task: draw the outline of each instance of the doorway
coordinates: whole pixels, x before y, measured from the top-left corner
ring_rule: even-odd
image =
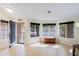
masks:
[[[10,20],[10,35],[9,33],[10,44],[14,43],[16,38],[16,31],[15,33],[16,29],[16,23],[15,22]]]
[[[17,28],[16,26],[17,30],[16,28],[17,34],[17,43],[20,44],[24,44],[24,22],[18,21],[17,24]]]

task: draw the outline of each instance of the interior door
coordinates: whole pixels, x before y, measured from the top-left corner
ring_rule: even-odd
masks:
[[[14,41],[15,43],[15,37],[16,39],[15,35],[16,23],[15,22],[10,20],[10,36],[9,34],[10,43],[11,45]]]

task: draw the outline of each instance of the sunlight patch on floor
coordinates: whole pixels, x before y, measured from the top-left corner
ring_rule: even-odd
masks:
[[[35,43],[37,44],[33,44],[29,46],[41,47],[46,47],[50,45],[40,44],[42,43]]]

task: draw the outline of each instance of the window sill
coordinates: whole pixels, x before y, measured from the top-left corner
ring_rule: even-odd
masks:
[[[58,38],[67,39],[72,39],[73,40],[75,38],[70,38],[60,37]]]

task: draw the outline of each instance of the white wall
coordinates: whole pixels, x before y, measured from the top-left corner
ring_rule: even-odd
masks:
[[[55,32],[57,40],[61,43],[65,44],[70,45],[77,43],[79,43],[79,38],[78,40],[79,36],[79,28],[77,28],[74,24],[74,38],[73,39],[69,38],[65,38],[61,37],[60,36],[59,23],[63,22],[74,21],[75,21],[75,25],[78,21],[79,22],[78,18],[79,20],[79,17],[69,17],[71,18],[67,18],[62,20],[38,20],[26,18],[24,21],[26,22],[25,29],[25,40],[26,44],[31,43],[35,43],[40,41],[43,37],[43,28],[42,24],[45,23],[56,23],[56,34]],[[39,23],[40,23],[40,33],[39,31],[40,36],[38,37],[30,37],[30,22]]]
[[[56,23],[56,38],[59,39],[59,42],[62,43],[66,44],[71,45],[75,43],[79,43],[79,28],[75,26],[74,29],[74,39],[67,38],[63,38],[59,36],[60,32],[59,34],[59,23],[62,22],[71,21],[75,21],[75,23],[78,23],[79,21],[79,17],[75,16],[77,17],[72,17],[66,18],[62,20],[38,20],[32,19],[25,17],[27,18],[23,17],[22,17],[25,23],[25,42],[26,44],[39,42],[40,40],[43,36],[43,31],[42,33],[43,29],[42,24],[45,23]],[[39,23],[40,23],[40,34],[39,32],[40,36],[36,37],[30,37],[30,22]],[[15,20],[20,18],[18,18],[12,17],[6,14],[1,11],[0,12],[0,19],[8,20],[12,20],[17,21]],[[2,42],[6,43],[4,45],[8,44],[7,43],[7,41],[9,42],[9,40],[3,40],[0,39],[0,42]],[[2,43],[0,44],[2,45],[4,44]]]
[[[30,23],[32,22],[36,23],[40,23],[40,21],[38,20],[27,18],[23,18],[23,19],[25,23],[25,44],[35,43],[41,41],[39,40],[40,38],[41,34],[40,32],[38,37],[30,37]],[[41,24],[40,27],[39,31],[41,32]]]
[[[44,20],[46,21],[40,20],[31,19],[27,18],[24,18],[25,26],[25,42],[26,44],[35,43],[41,41],[43,37],[43,28],[42,24],[45,23],[57,23],[58,24],[57,21],[54,21],[50,20],[52,21],[48,20]],[[37,37],[30,37],[30,24],[31,22],[38,23],[40,23],[39,34],[39,36]],[[56,36],[57,34],[56,38],[59,34],[58,32],[60,31],[56,31]],[[56,29],[58,29],[58,26],[57,28],[58,25],[56,25]]]
[[[71,45],[79,43],[79,27],[77,27],[75,26],[77,22],[78,24],[79,20],[79,17],[77,16],[73,16],[75,17],[71,17],[61,20],[49,20],[45,21],[47,20],[42,20],[41,23],[40,36],[41,40],[43,37],[42,32],[43,34],[42,29],[43,29],[42,24],[45,23],[56,23],[56,34],[55,32],[56,36],[56,37],[59,42],[60,43],[67,44],[65,45],[70,45],[71,47]],[[75,22],[74,26],[74,38],[68,38],[60,37],[60,36],[59,23],[64,22],[68,22],[69,21],[74,21]],[[40,40],[39,38],[38,41]]]
[[[3,20],[7,20],[7,21],[11,20],[15,21],[16,20],[12,17],[8,15],[0,9],[0,20],[3,19]],[[10,43],[9,39],[4,39],[0,38],[0,48],[2,48],[9,47]],[[8,23],[8,25],[9,25],[9,24]]]
[[[67,18],[59,21],[59,23],[62,22],[75,21],[74,28],[74,38],[64,38],[59,36],[59,38],[58,38],[60,43],[67,44],[65,45],[70,45],[70,46],[74,44],[77,44],[79,41],[78,37],[79,39],[79,28],[78,28],[75,26],[77,22],[79,22],[78,18],[79,20],[79,17],[69,17],[71,18]]]
[[[68,45],[72,45],[78,42],[79,42],[78,38],[79,38],[78,34],[79,36],[79,31],[78,33],[79,29],[79,28],[76,28],[75,24],[77,24],[75,23],[79,21],[79,19],[78,21],[79,17],[70,17],[65,19],[57,21],[56,22],[57,26],[55,27],[57,28],[56,31],[56,37],[60,44],[61,43]],[[59,23],[64,22],[68,22],[69,21],[75,21],[74,28],[74,38],[68,38],[60,37],[60,34]]]

